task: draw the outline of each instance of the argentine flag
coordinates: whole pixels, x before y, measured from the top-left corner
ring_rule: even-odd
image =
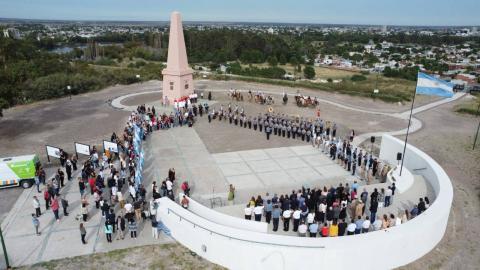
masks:
[[[454,84],[441,80],[427,74],[419,72],[418,74],[416,90],[416,94],[433,95],[450,98],[454,95],[453,90]]]

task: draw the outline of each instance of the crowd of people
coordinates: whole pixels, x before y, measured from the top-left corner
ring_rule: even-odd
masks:
[[[244,210],[246,220],[264,221],[272,225],[273,232],[279,231],[279,224],[283,223],[283,231],[288,232],[290,228],[300,236],[316,237],[318,235],[322,237],[331,237],[358,234],[385,229],[402,224],[422,213],[430,206],[428,197],[420,198],[418,203],[411,208],[400,212],[396,215],[392,213],[377,216],[378,208],[388,208],[393,201],[396,189],[394,184],[380,191],[376,188],[370,193],[364,188],[359,194],[360,185],[355,181],[351,186],[347,183],[334,187],[319,189],[302,188],[297,191],[293,190],[291,194],[279,195],[275,194],[271,196],[268,192],[264,197],[260,195],[251,198]]]
[[[79,223],[80,236],[82,244],[87,244],[86,238],[87,232],[85,224],[89,222],[94,208],[101,212],[103,220],[103,229],[108,243],[112,241],[115,234],[117,239],[124,239],[128,232],[131,238],[136,239],[139,224],[150,220],[152,227],[152,236],[157,239],[159,231],[169,232],[163,224],[159,224],[155,218],[156,204],[156,199],[166,196],[174,201],[174,194],[173,190],[176,186],[175,169],[170,167],[167,177],[158,186],[156,180],[152,183],[150,191],[151,199],[147,201],[148,191],[141,182],[136,181],[135,177],[139,156],[134,150],[134,126],[140,127],[143,141],[152,131],[185,125],[193,122],[197,113],[202,114],[204,109],[203,105],[195,105],[176,109],[169,115],[163,114],[157,115],[154,107],[139,106],[129,117],[126,125],[121,136],[113,133],[110,139],[118,145],[118,153],[107,151],[100,153],[94,145],[89,156],[82,165],[78,174],[77,182],[79,189],[80,211],[74,216]],[[62,218],[69,215],[68,211],[69,203],[64,194],[63,189],[68,183],[64,180],[73,181],[73,175],[77,170],[77,158],[61,150],[60,167],[52,179],[47,180],[45,171],[42,167],[38,167],[35,179],[38,193],[42,193],[39,186],[44,184],[43,195],[45,210],[51,210],[57,223]],[[32,203],[35,213],[32,213],[32,221],[36,234],[40,235],[40,222],[38,218],[42,213],[40,199],[34,195]],[[180,186],[184,192],[188,195],[190,189],[187,182],[183,182]],[[63,210],[63,217],[60,213],[60,206]]]

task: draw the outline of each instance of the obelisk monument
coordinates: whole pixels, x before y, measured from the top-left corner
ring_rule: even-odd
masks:
[[[193,70],[189,67],[188,62],[184,37],[181,17],[180,13],[175,11],[171,15],[170,29],[168,53],[167,67],[162,71],[163,77],[163,99],[167,98],[169,103],[172,104],[174,100],[192,94],[194,89],[193,82]]]

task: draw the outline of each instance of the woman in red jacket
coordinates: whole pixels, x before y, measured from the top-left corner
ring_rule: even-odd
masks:
[[[51,204],[51,208],[54,214],[55,218],[57,221],[58,223],[59,221],[59,204],[57,196],[55,196],[52,201]]]
[[[95,191],[96,187],[95,186],[95,182],[96,176],[95,178],[95,173],[92,173],[92,174],[89,179],[88,181],[90,188],[91,195],[93,195]]]

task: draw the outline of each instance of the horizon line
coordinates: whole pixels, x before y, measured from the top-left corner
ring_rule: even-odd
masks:
[[[479,27],[480,25],[463,25],[459,24],[445,25],[437,25],[413,24],[409,25],[403,24],[371,24],[361,23],[357,24],[351,23],[341,23],[301,22],[284,22],[262,21],[220,21],[198,20],[183,20],[184,23],[231,23],[229,24],[237,23],[260,24],[294,24],[301,25],[329,25],[352,26],[379,26],[402,27],[434,27],[438,28],[445,27]],[[170,20],[125,20],[120,19],[116,20],[104,19],[54,19],[26,18],[14,18],[0,17],[0,22],[8,20],[19,21],[41,21],[64,22],[117,22],[158,23],[168,23]]]

